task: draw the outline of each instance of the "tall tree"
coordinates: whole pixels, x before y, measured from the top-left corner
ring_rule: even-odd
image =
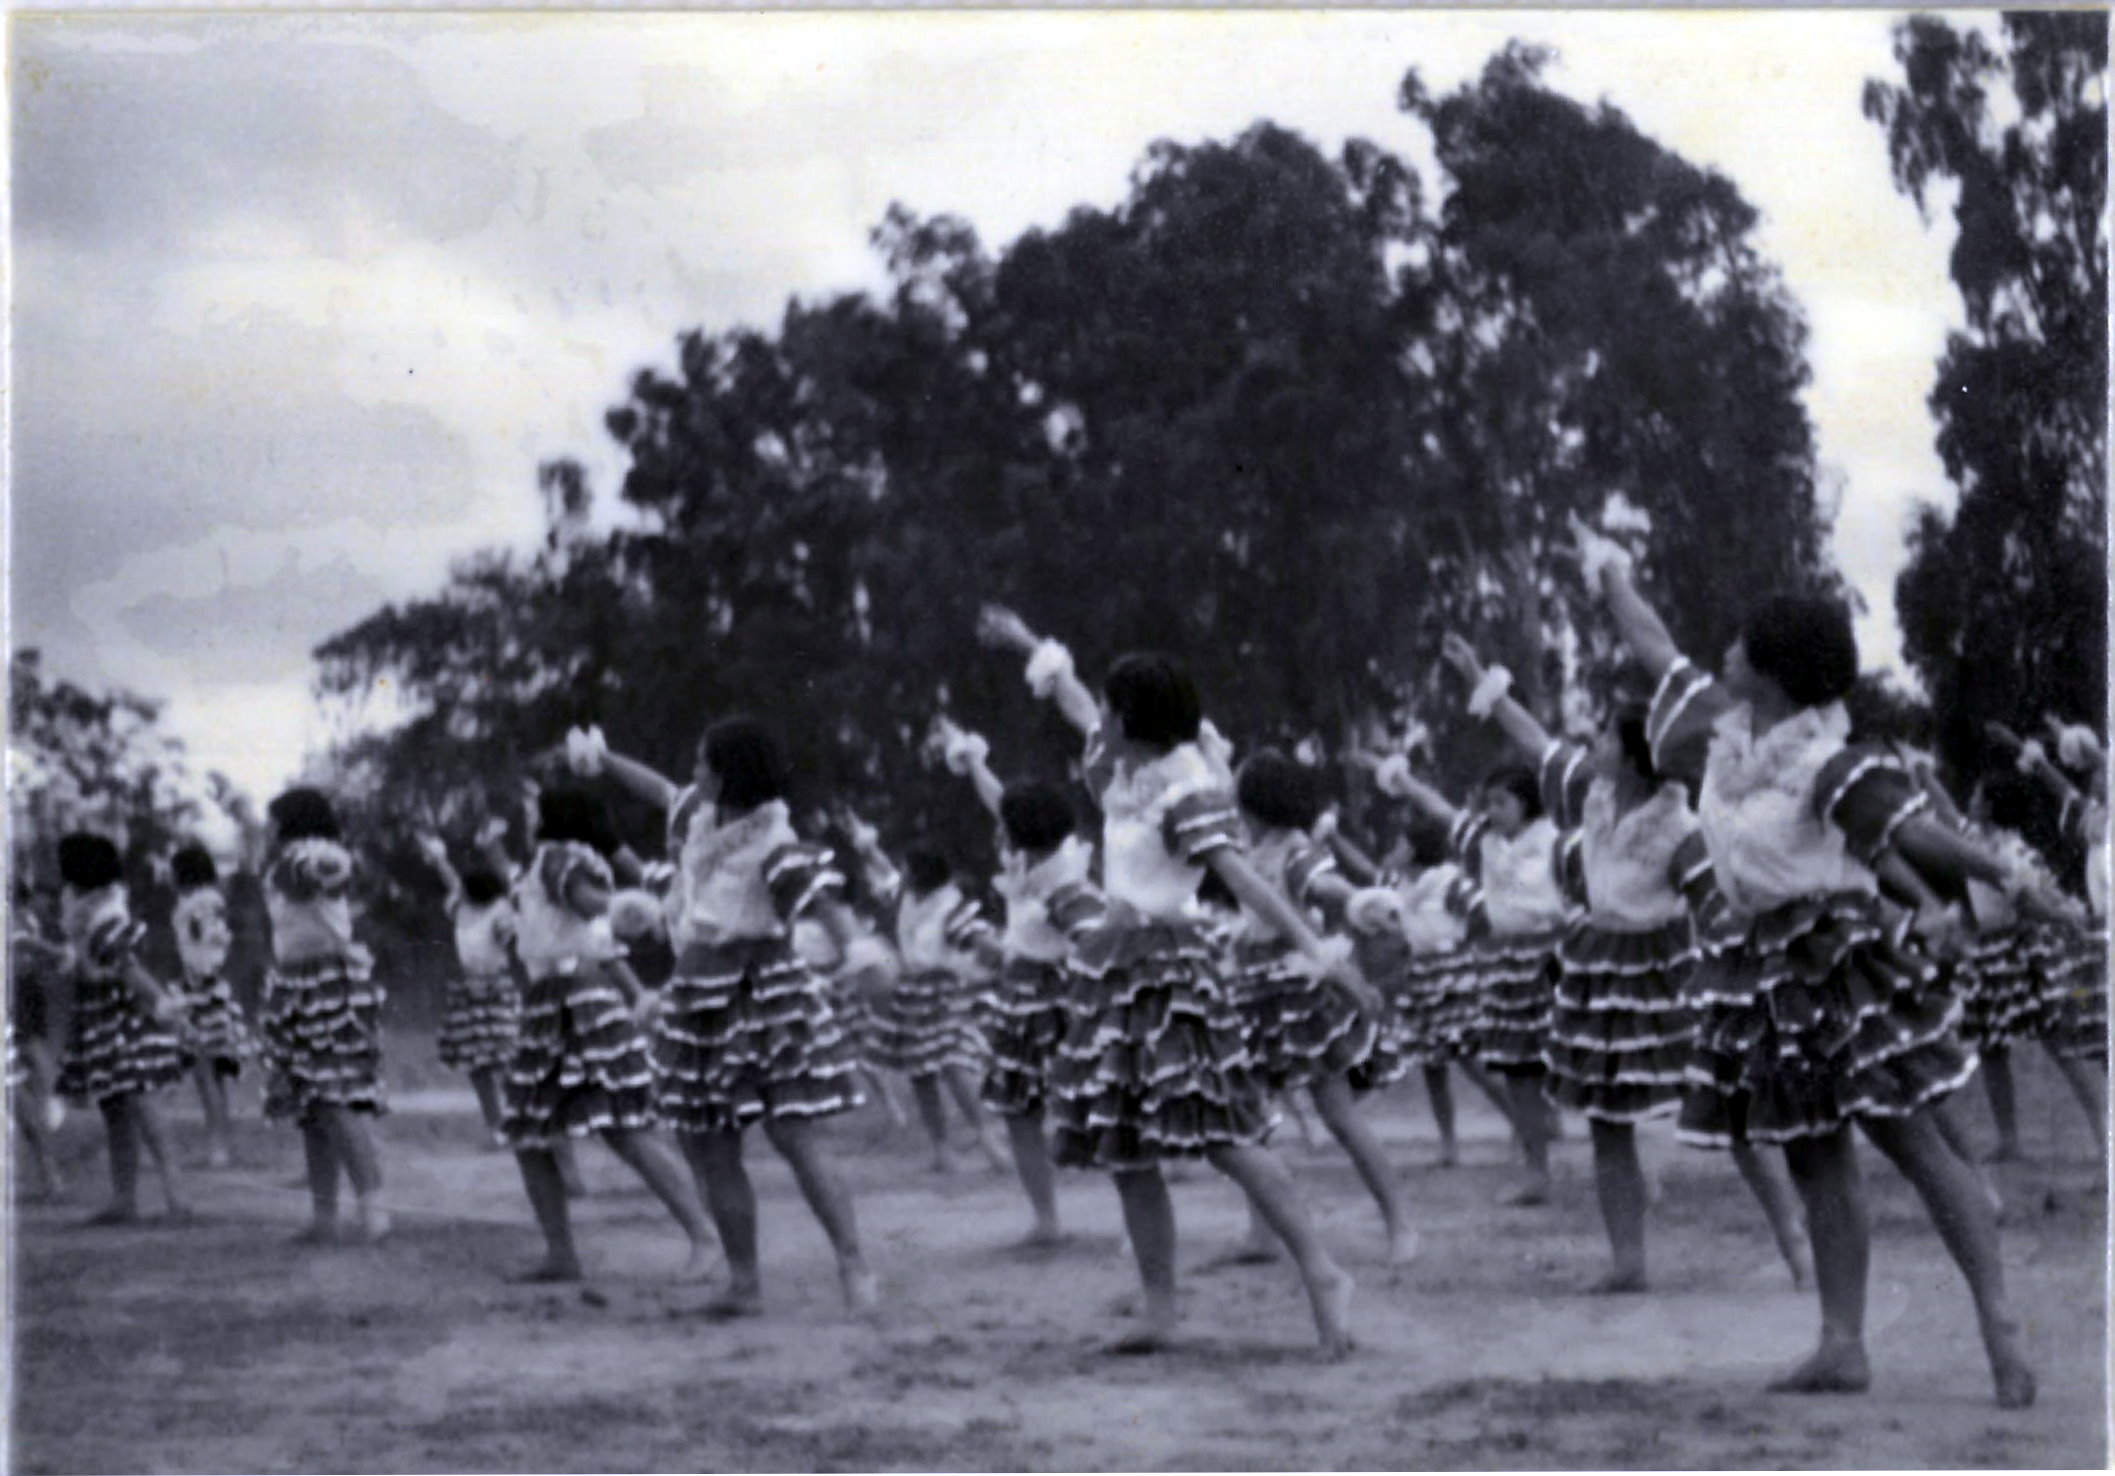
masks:
[[[1995,717],[2025,729],[2049,711],[2105,730],[2107,581],[2105,416],[2107,391],[2106,76],[2108,20],[2101,11],[2008,11],[2002,18],[2002,47],[1938,18],[1916,16],[1895,31],[1901,81],[1867,83],[1864,113],[1885,130],[1895,181],[1927,215],[1940,182],[1956,187],[1951,271],[1962,300],[1966,329],[1949,335],[1928,403],[1938,424],[1937,447],[1959,497],[1951,515],[1928,505],[1918,511],[1896,596],[1907,656],[1933,695],[1943,755],[1959,771],[1974,773],[1985,761],[1983,723]]]

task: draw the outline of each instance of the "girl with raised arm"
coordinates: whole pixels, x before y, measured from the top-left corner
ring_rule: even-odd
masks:
[[[1526,708],[1503,692],[1505,668],[1486,668],[1465,640],[1449,634],[1444,656],[1475,692],[1486,694],[1481,715],[1496,722],[1519,751],[1537,763],[1546,807],[1561,828],[1578,833],[1576,878],[1589,908],[1563,938],[1545,1052],[1548,1093],[1557,1104],[1583,1113],[1591,1127],[1597,1193],[1614,1264],[1593,1290],[1616,1293],[1643,1291],[1647,1285],[1645,1231],[1648,1191],[1636,1144],[1636,1124],[1678,1109],[1696,1020],[1684,990],[1708,934],[1723,913],[1704,843],[1685,791],[1655,770],[1645,735],[1646,708],[1640,703],[1618,703],[1590,750],[1552,737]],[[1790,1186],[1747,1144],[1733,1148],[1740,1171],[1760,1201],[1795,1280],[1804,1287],[1811,1259]]]
[[[1863,1392],[1871,1382],[1863,1329],[1871,1236],[1851,1130],[1853,1123],[1905,1174],[1969,1283],[2001,1407],[2031,1404],[2036,1386],[2005,1292],[1994,1213],[1971,1167],[1947,1145],[1929,1109],[1971,1076],[1975,1062],[1957,1038],[1960,1003],[1941,987],[1935,967],[1895,945],[1883,925],[1875,867],[1895,856],[1925,875],[1974,876],[2012,891],[2016,882],[1994,861],[1923,814],[1928,801],[1897,761],[1849,744],[1844,698],[1857,678],[1857,652],[1847,612],[1827,598],[1779,594],[1756,609],[1727,653],[1722,680],[1696,669],[1636,587],[1627,552],[1579,525],[1583,567],[1637,661],[1657,683],[1646,727],[1654,768],[1695,788],[1700,824],[1733,926],[1700,961],[1689,987],[1702,1012],[1680,1124],[1685,1139],[1713,1146],[1744,1142],[1781,1145],[1807,1211],[1822,1317],[1819,1348],[1771,1387],[1788,1392]]]
[[[1494,770],[1479,788],[1480,811],[1462,811],[1410,772],[1406,758],[1393,754],[1376,769],[1376,781],[1384,791],[1409,801],[1427,819],[1446,825],[1455,854],[1478,887],[1477,909],[1483,933],[1474,941],[1477,1014],[1470,1031],[1481,1067],[1504,1081],[1511,1122],[1522,1151],[1527,1177],[1500,1201],[1510,1205],[1541,1205],[1550,1197],[1548,1146],[1554,1130],[1553,1111],[1543,1089],[1543,1050],[1556,968],[1555,954],[1570,911],[1561,884],[1560,832],[1545,813],[1535,773],[1522,764]]]
[[[1261,1145],[1272,1127],[1263,1086],[1247,1068],[1243,1021],[1190,909],[1202,880],[1211,872],[1291,940],[1316,969],[1358,994],[1365,988],[1347,961],[1325,946],[1290,902],[1255,872],[1242,854],[1232,775],[1205,746],[1198,698],[1186,675],[1164,657],[1131,654],[1115,663],[1104,687],[1107,715],[1090,736],[1085,771],[1103,812],[1105,917],[1083,931],[1074,948],[1066,1030],[1049,1075],[1057,1162],[1114,1174],[1144,1291],[1142,1329],[1114,1345],[1117,1352],[1146,1353],[1168,1347],[1176,1329],[1175,1220],[1161,1164],[1168,1159],[1203,1157],[1239,1184],[1294,1258],[1303,1277],[1325,1357],[1346,1354],[1352,1279],[1327,1255],[1284,1167]],[[1063,650],[1036,641],[1021,628],[1032,652],[1031,682],[1072,709],[1083,691]]]
[[[1006,923],[996,946],[1000,968],[997,1018],[989,1037],[991,1064],[982,1086],[983,1102],[1004,1119],[1016,1169],[1031,1207],[1033,1223],[1024,1245],[1047,1248],[1062,1241],[1046,1122],[1049,1110],[1049,1078],[1066,1025],[1069,938],[1085,911],[1099,909],[1090,881],[1093,847],[1076,833],[1073,806],[1061,789],[1041,782],[1003,786],[989,766],[986,741],[948,725],[944,730],[948,768],[971,779],[981,801],[1001,825],[1001,871],[994,884],[1006,902]]]
[[[707,1310],[717,1317],[753,1316],[762,1311],[756,1196],[742,1158],[746,1130],[757,1124],[784,1159],[835,1250],[843,1294],[855,1314],[874,1310],[878,1285],[861,1252],[852,1200],[814,1133],[815,1120],[860,1106],[855,1049],[833,1011],[827,987],[793,946],[792,926],[811,915],[828,927],[856,981],[887,969],[888,949],[860,928],[840,898],[845,880],[828,848],[803,843],[793,830],[786,795],[790,777],[775,737],[754,720],[735,718],[712,725],[699,743],[692,784],[679,787],[647,766],[607,751],[598,732],[571,735],[568,755],[580,773],[605,773],[669,815],[670,852],[679,867],[671,897],[671,928],[679,959],[653,1030],[660,1119],[674,1130],[704,1189],[730,1265],[730,1286]]]

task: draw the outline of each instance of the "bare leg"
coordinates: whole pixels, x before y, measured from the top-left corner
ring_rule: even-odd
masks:
[[[1123,1353],[1151,1353],[1166,1347],[1172,1338],[1178,1321],[1176,1294],[1176,1230],[1172,1201],[1158,1168],[1118,1171],[1114,1176],[1143,1289],[1142,1328],[1114,1343],[1112,1351]]]
[[[570,1198],[585,1198],[588,1191],[579,1163],[578,1146],[571,1137],[562,1140],[553,1146],[552,1153]]]
[[[97,1104],[105,1125],[112,1193],[110,1204],[90,1219],[90,1225],[129,1223],[138,1219],[139,1147],[134,1117],[131,1108],[137,1093],[103,1099]]]
[[[504,1141],[501,1135],[503,1108],[501,1093],[501,1068],[489,1066],[475,1069],[469,1075],[489,1137],[494,1147],[504,1147]]]
[[[1025,1243],[1032,1246],[1055,1245],[1063,1239],[1055,1201],[1055,1174],[1040,1114],[1008,1116],[1005,1120],[1016,1170],[1031,1206],[1034,1223]]]
[[[1516,1075],[1505,1077],[1506,1093],[1512,1104],[1511,1115],[1526,1167],[1526,1176],[1522,1183],[1502,1197],[1501,1203],[1519,1206],[1547,1204],[1550,1193],[1548,1150],[1553,1121],[1542,1092],[1540,1076]]]
[[[1288,1114],[1293,1120],[1303,1150],[1311,1154],[1317,1150],[1318,1144],[1313,1125],[1300,1102],[1297,1091],[1286,1091],[1281,1098]]]
[[[1860,1172],[1848,1127],[1841,1127],[1824,1136],[1795,1139],[1785,1146],[1786,1162],[1804,1204],[1813,1247],[1822,1320],[1820,1343],[1815,1353],[1770,1386],[1773,1391],[1807,1393],[1858,1393],[1870,1388],[1870,1368],[1863,1342],[1869,1258],[1869,1228]]]
[[[2009,1045],[1986,1047],[1982,1052],[1980,1071],[1999,1141],[1987,1157],[1992,1162],[2011,1162],[2021,1157],[2015,1078],[2012,1071]]]
[[[1383,1218],[1389,1264],[1406,1264],[1415,1257],[1419,1240],[1404,1214],[1397,1176],[1373,1130],[1357,1110],[1349,1081],[1341,1075],[1318,1082],[1312,1089],[1316,1108],[1328,1129],[1346,1149],[1360,1177],[1378,1205]]]
[[[2002,1408],[2024,1408],[2035,1398],[2035,1379],[2020,1342],[2020,1328],[2006,1297],[1996,1220],[1979,1193],[1973,1170],[1948,1148],[1927,1111],[1903,1118],[1870,1118],[1860,1122],[1867,1136],[1896,1166],[1922,1197],[1934,1226],[1969,1283]]]
[[[1646,1182],[1638,1154],[1635,1130],[1631,1124],[1589,1118],[1598,1200],[1614,1260],[1610,1272],[1592,1288],[1601,1293],[1634,1293],[1647,1289],[1645,1237]]]
[[[755,1193],[744,1164],[742,1134],[738,1131],[680,1135],[678,1142],[696,1180],[703,1185],[705,1202],[728,1259],[730,1281],[727,1289],[707,1308],[715,1316],[753,1316],[761,1311],[761,1291],[757,1236],[757,1209]]]
[[[1474,1059],[1464,1057],[1453,1063],[1491,1103],[1506,1121],[1510,1130],[1517,1136],[1519,1132],[1514,1103],[1507,1089]]]
[[[183,1193],[174,1153],[156,1103],[148,1095],[140,1094],[130,1098],[130,1110],[139,1140],[144,1144],[161,1180],[169,1215],[173,1219],[189,1219],[191,1211]]]
[[[334,1104],[317,1108],[354,1190],[362,1238],[372,1243],[386,1237],[392,1227],[391,1218],[381,1202],[382,1175],[371,1125],[364,1116],[342,1105]]]
[[[2093,1131],[2100,1156],[2105,1159],[2108,1147],[2107,1128],[2107,1105],[2104,1093],[2104,1072],[2096,1068],[2087,1060],[2064,1054],[2046,1046],[2047,1053],[2085,1113]]]
[[[1007,1164],[997,1129],[983,1110],[975,1080],[965,1067],[951,1066],[943,1071],[942,1078],[961,1115],[976,1131],[979,1146],[994,1171],[1003,1172]]]
[[[1295,1260],[1305,1284],[1324,1356],[1335,1360],[1348,1354],[1352,1346],[1348,1326],[1353,1279],[1337,1265],[1324,1248],[1283,1165],[1265,1149],[1247,1146],[1224,1146],[1210,1152],[1212,1165],[1240,1184]]]
[[[524,1283],[549,1283],[578,1281],[583,1273],[571,1229],[568,1195],[552,1151],[545,1147],[516,1149],[516,1156],[528,1198],[546,1244],[544,1261],[512,1279]]]
[[[1796,1288],[1805,1289],[1813,1273],[1813,1256],[1794,1189],[1786,1176],[1776,1171],[1774,1165],[1750,1144],[1736,1144],[1732,1149],[1733,1162],[1764,1211],[1779,1250],[1791,1272]]]
[[[932,1147],[931,1169],[936,1173],[948,1173],[952,1167],[952,1159],[947,1141],[945,1115],[939,1076],[935,1074],[912,1077],[911,1084],[914,1098],[921,1121]]]
[[[54,1201],[64,1198],[65,1187],[53,1154],[45,1114],[45,1101],[34,1092],[17,1092],[9,1110],[20,1128],[43,1198]]]
[[[765,1120],[765,1134],[790,1167],[805,1200],[831,1242],[837,1256],[840,1279],[849,1310],[861,1315],[874,1311],[878,1301],[878,1281],[863,1259],[852,1198],[815,1138],[810,1123],[799,1119],[779,1118]]]
[[[194,1078],[198,1089],[208,1142],[207,1166],[213,1168],[225,1168],[231,1161],[231,1134],[225,1084],[212,1059],[202,1058],[194,1065]]]
[[[339,1207],[338,1186],[340,1158],[332,1135],[313,1107],[300,1119],[308,1185],[312,1206],[312,1223],[297,1239],[298,1244],[331,1244],[336,1242]]]
[[[1422,1073],[1440,1142],[1440,1167],[1455,1166],[1459,1160],[1455,1113],[1448,1066],[1441,1064],[1424,1066]]]
[[[1934,1126],[1945,1145],[1969,1170],[1995,1215],[2003,1215],[2004,1203],[1994,1178],[1976,1154],[1965,1119],[1963,1102],[1957,1094],[1931,1104],[1930,1112]]]
[[[675,1219],[690,1240],[690,1254],[681,1274],[685,1280],[703,1279],[710,1273],[717,1259],[717,1241],[693,1179],[677,1154],[664,1140],[643,1131],[609,1130],[600,1135],[614,1154],[634,1170]]]
[[[885,1074],[869,1066],[861,1065],[859,1073],[871,1094],[882,1106],[892,1127],[898,1130],[907,1125],[907,1117],[894,1086]]]

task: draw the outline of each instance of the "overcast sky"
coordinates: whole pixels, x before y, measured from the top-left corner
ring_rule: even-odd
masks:
[[[877,283],[865,236],[890,202],[967,217],[992,247],[1083,202],[1112,205],[1151,140],[1226,137],[1267,116],[1330,147],[1364,135],[1430,168],[1428,141],[1392,104],[1407,66],[1441,90],[1469,77],[1510,36],[1554,45],[1553,85],[1581,99],[1610,99],[1663,144],[1728,174],[1763,214],[1762,242],[1809,317],[1820,457],[1848,477],[1834,551],[1872,607],[1859,632],[1870,664],[1898,660],[1890,589],[1912,500],[1950,501],[1925,404],[1936,357],[1960,311],[1945,270],[1951,220],[1926,225],[1890,185],[1882,136],[1858,111],[1863,80],[1893,74],[1888,13],[1394,13],[340,16],[14,19],[12,635],[64,675],[160,695],[198,760],[262,795],[287,778],[315,737],[309,650],[383,601],[431,591],[461,553],[537,534],[536,463],[575,454],[610,494],[621,471],[599,423],[636,366],[664,362],[680,328],[773,323],[786,298]]]

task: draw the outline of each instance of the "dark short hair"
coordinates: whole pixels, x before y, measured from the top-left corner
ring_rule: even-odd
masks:
[[[1648,783],[1657,784],[1661,777],[1654,761],[1648,734],[1648,707],[1643,701],[1628,700],[1618,703],[1609,718],[1624,758],[1633,770]]]
[[[488,866],[473,866],[461,874],[462,891],[466,899],[474,905],[483,906],[498,900],[507,893],[507,882],[498,872]]]
[[[712,725],[701,742],[706,764],[719,781],[718,806],[729,811],[742,812],[785,797],[790,778],[781,748],[772,732],[759,721],[746,717],[733,717]]]
[[[59,840],[57,858],[61,879],[67,886],[83,891],[96,891],[120,882],[123,877],[122,859],[116,845],[106,837],[88,832],[73,832]]]
[[[546,842],[571,842],[584,845],[605,857],[617,849],[617,837],[606,807],[597,795],[578,785],[567,783],[544,788],[538,796],[538,840]]]
[[[1544,810],[1538,777],[1533,769],[1523,763],[1507,763],[1498,766],[1487,773],[1479,787],[1481,791],[1501,790],[1514,796],[1520,804],[1525,819],[1531,821],[1542,817]]]
[[[1112,666],[1104,685],[1107,700],[1128,739],[1157,748],[1168,749],[1197,740],[1203,723],[1200,700],[1191,679],[1170,658],[1152,653],[1131,653],[1122,657]]]
[[[1314,825],[1321,809],[1320,787],[1314,772],[1275,750],[1262,750],[1243,763],[1237,781],[1237,798],[1242,810],[1268,826],[1306,831]]]
[[[193,843],[178,849],[170,858],[170,871],[178,892],[187,892],[216,885],[219,879],[216,865],[211,855],[203,846]]]
[[[1742,631],[1742,644],[1749,667],[1773,681],[1800,707],[1816,707],[1840,700],[1850,694],[1858,676],[1858,652],[1849,613],[1841,603],[1823,596],[1781,594],[1768,599],[1751,614]]]
[[[1076,832],[1076,822],[1073,807],[1062,790],[1050,783],[1035,781],[1006,787],[1000,802],[1000,818],[1010,845],[1016,850],[1033,853],[1054,849]]]
[[[284,842],[314,838],[337,840],[341,835],[338,819],[329,799],[321,790],[306,785],[287,789],[268,805],[268,815],[277,829],[279,837]]]
[[[951,879],[952,869],[945,855],[928,847],[921,847],[910,850],[905,857],[905,869],[911,888],[920,893],[930,892],[946,884]]]

